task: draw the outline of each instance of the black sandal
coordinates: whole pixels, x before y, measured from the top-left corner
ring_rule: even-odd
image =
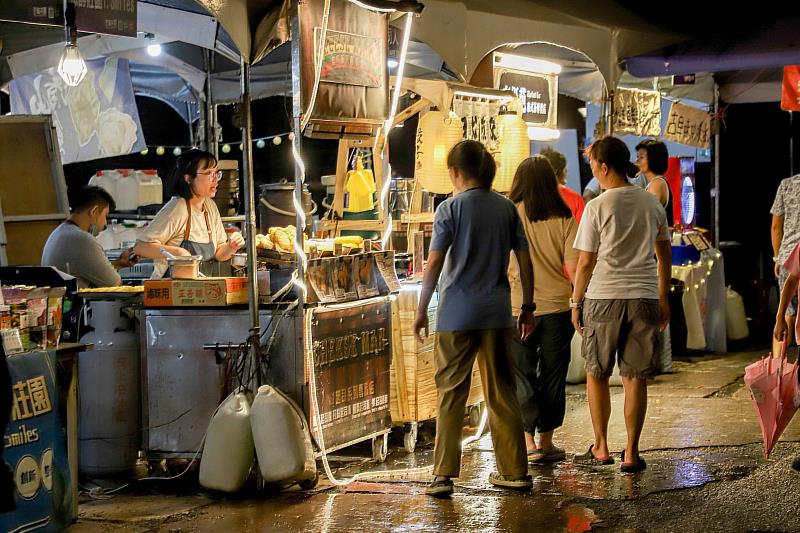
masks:
[[[635,473],[640,472],[646,469],[647,465],[644,459],[640,456],[637,463],[625,463],[625,451],[623,448],[621,455],[621,460],[620,471],[624,473]]]
[[[602,466],[614,464],[614,459],[610,456],[604,459],[600,459],[593,454],[593,443],[585,454],[577,455],[573,456],[573,463],[576,464],[586,466]]]

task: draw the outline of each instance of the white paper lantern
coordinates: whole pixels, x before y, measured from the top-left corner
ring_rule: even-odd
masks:
[[[514,113],[498,114],[498,151],[495,155],[497,166],[497,171],[493,187],[497,191],[508,192],[511,188],[516,170],[520,163],[530,156],[530,142],[528,136],[527,125],[521,117]]]
[[[453,189],[447,166],[447,157],[452,147],[463,139],[463,131],[461,119],[454,114],[440,111],[428,111],[419,121],[416,137],[415,164],[415,177],[423,188],[432,193],[443,194],[451,193]]]

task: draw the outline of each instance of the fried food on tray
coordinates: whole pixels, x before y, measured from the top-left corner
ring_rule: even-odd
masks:
[[[107,287],[91,288],[87,288],[79,289],[78,293],[144,293],[144,286],[122,286]]]

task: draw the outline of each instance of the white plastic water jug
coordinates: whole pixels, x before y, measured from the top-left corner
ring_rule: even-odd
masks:
[[[108,192],[114,199],[116,204],[117,198],[117,192],[116,187],[119,177],[117,170],[103,170],[95,173],[95,175],[91,177],[88,183],[89,186],[97,186],[102,188]]]
[[[115,197],[116,207],[118,211],[135,211],[139,206],[139,183],[135,176],[134,171],[125,169],[118,170],[119,176],[116,187],[117,194]]]
[[[135,176],[138,181],[139,192],[138,195],[139,206],[142,206],[163,203],[163,194],[162,181],[156,170],[140,170],[135,173]]]
[[[749,332],[743,300],[740,295],[729,287],[726,288],[726,316],[727,338],[733,341],[740,340],[748,337]]]
[[[316,473],[316,466],[308,427],[302,410],[288,397],[278,390],[268,385],[260,387],[252,405],[250,421],[260,472],[265,482],[272,483],[283,481],[302,481],[315,479]]]
[[[585,382],[586,380],[585,360],[582,355],[582,337],[575,331],[571,343],[571,357],[566,380],[569,384],[576,384]]]
[[[220,406],[209,425],[199,469],[199,481],[202,486],[209,489],[227,492],[235,492],[241,489],[247,479],[254,460],[254,446],[250,420],[251,411],[248,399],[244,393],[234,393],[227,397]]]

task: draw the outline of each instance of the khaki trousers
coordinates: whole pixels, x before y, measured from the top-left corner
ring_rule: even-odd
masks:
[[[498,471],[501,475],[519,477],[527,474],[527,460],[520,408],[516,397],[514,372],[510,356],[512,329],[496,329],[443,332],[437,332],[435,342],[435,379],[438,395],[437,423],[434,456],[434,476],[458,477],[460,472],[462,431],[466,404],[470,388],[473,364],[477,356]]]

